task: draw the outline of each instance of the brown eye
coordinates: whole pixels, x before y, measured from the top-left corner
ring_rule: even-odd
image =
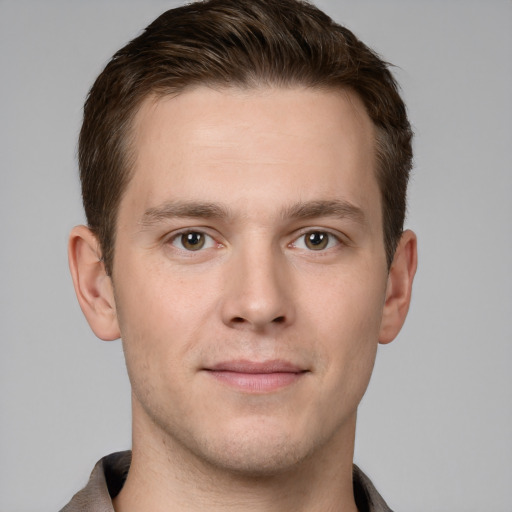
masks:
[[[189,251],[197,251],[203,248],[205,244],[205,234],[198,232],[187,232],[189,233],[184,233],[180,235],[179,239],[183,248]]]
[[[304,235],[305,244],[308,249],[317,251],[325,249],[329,243],[329,234],[325,232],[318,231],[314,231]]]
[[[202,231],[182,231],[181,233],[177,233],[166,242],[181,252],[202,252],[209,249],[218,248],[222,247],[222,245],[217,243],[213,237]]]

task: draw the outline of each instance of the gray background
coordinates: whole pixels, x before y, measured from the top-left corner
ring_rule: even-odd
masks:
[[[408,511],[512,511],[512,328],[512,228],[512,4],[509,0],[477,1],[317,1],[319,5],[398,66],[397,72],[416,132],[416,167],[411,185],[408,226],[418,231],[420,260],[410,317],[397,341],[380,349],[375,372],[360,411],[355,460],[369,473],[393,509]],[[14,512],[57,510],[85,483],[95,461],[104,454],[130,446],[129,388],[119,342],[103,343],[93,337],[77,305],[67,269],[66,242],[70,227],[82,222],[75,153],[83,100],[90,84],[110,56],[158,14],[177,3],[168,1],[4,1],[0,1],[0,244],[0,510]]]

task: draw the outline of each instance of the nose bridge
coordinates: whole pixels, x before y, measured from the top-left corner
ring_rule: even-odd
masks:
[[[245,327],[260,330],[272,325],[282,325],[292,321],[294,312],[293,305],[290,300],[290,287],[285,256],[275,244],[261,236],[248,243],[242,244],[233,251],[231,264],[226,278],[228,282],[226,288],[227,292],[225,297],[223,314],[224,322],[233,327]]]

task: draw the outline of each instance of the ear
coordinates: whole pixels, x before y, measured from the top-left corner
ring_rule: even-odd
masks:
[[[104,264],[101,258],[101,252],[98,240],[91,230],[85,226],[76,226],[70,233],[68,248],[68,256],[70,269],[77,298],[81,308],[93,332],[102,340],[109,341],[121,337],[118,324],[113,290],[111,278],[106,273]]]
[[[379,336],[379,342],[383,344],[391,342],[397,335],[402,327],[408,312],[411,298],[412,285],[417,266],[417,241],[416,236],[411,230],[406,230],[402,235],[396,250],[395,255],[388,276],[385,302]]]

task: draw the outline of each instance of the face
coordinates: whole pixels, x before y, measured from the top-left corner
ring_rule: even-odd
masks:
[[[374,128],[359,99],[353,94],[294,89],[220,90],[198,88],[171,98],[146,100],[134,123],[136,158],[134,174],[120,205],[112,279],[117,315],[133,391],[135,438],[160,437],[168,445],[179,446],[182,454],[218,467],[253,473],[279,472],[326,449],[352,444],[356,410],[369,381],[377,347],[388,278],[383,239],[380,195],[375,177]]]

